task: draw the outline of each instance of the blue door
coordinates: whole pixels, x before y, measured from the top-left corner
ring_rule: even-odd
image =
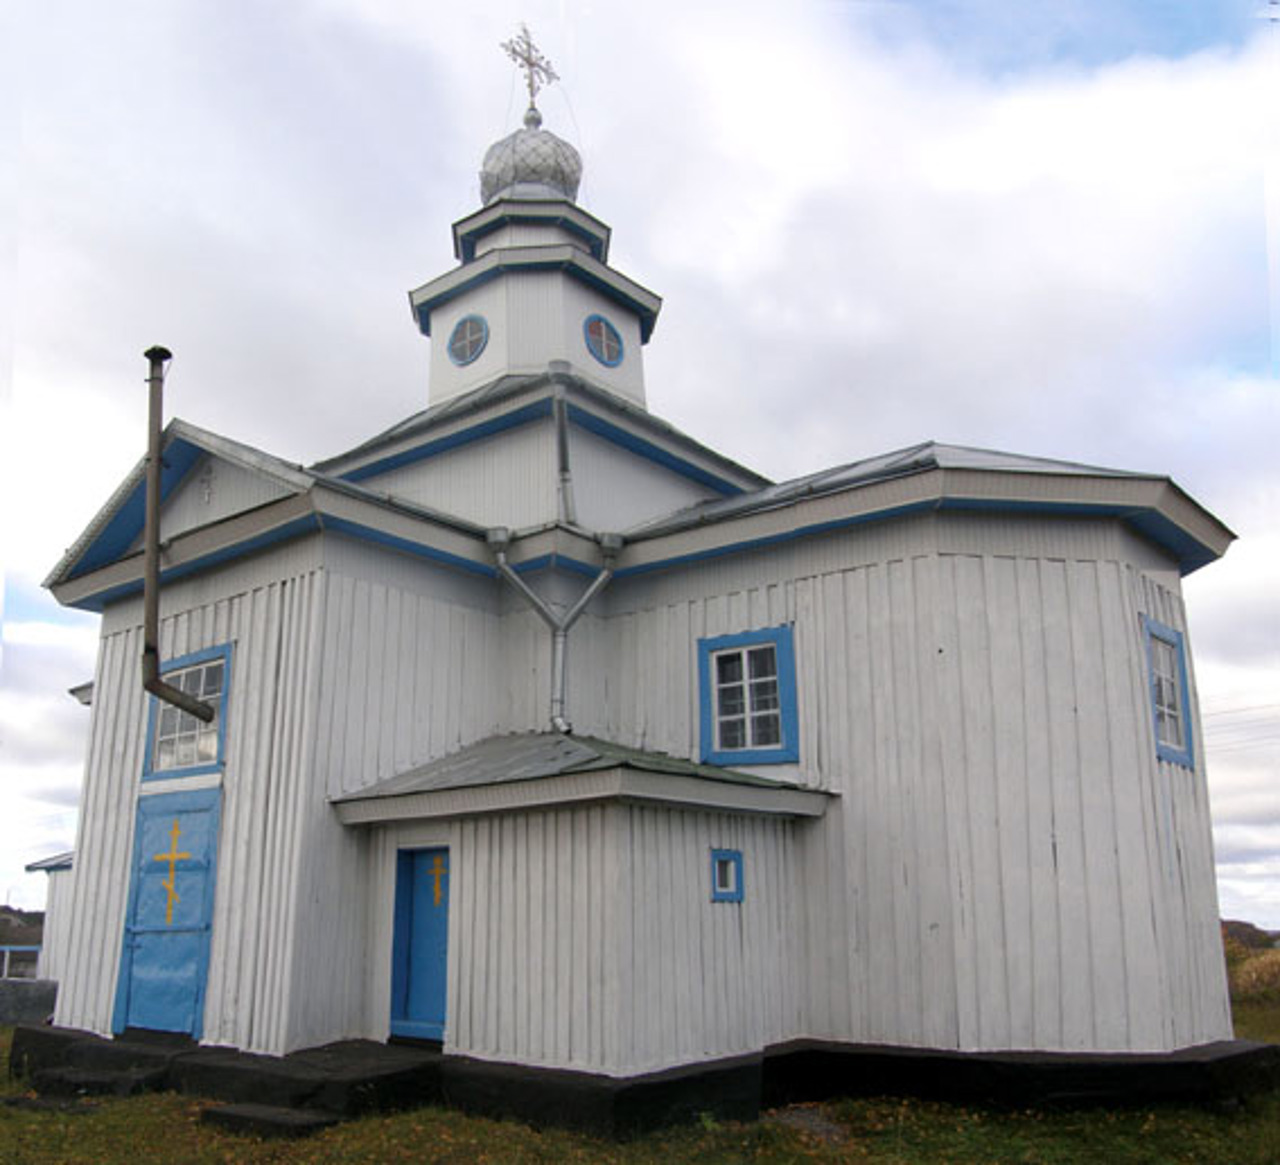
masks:
[[[449,852],[446,847],[420,850],[403,850],[398,853],[394,926],[391,1034],[424,1039],[442,1040],[445,1026],[449,887]]]
[[[112,1029],[118,1033],[129,1027],[201,1035],[208,964],[221,796],[218,788],[142,796],[138,800],[130,894]]]

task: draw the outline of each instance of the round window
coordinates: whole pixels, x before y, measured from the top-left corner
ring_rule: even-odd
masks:
[[[609,367],[617,366],[623,360],[623,341],[617,329],[603,316],[592,314],[584,321],[584,333],[587,346],[592,355],[600,362]]]
[[[457,322],[451,334],[448,344],[448,353],[453,364],[461,366],[466,365],[478,358],[486,346],[489,335],[488,325],[483,317],[475,314],[465,316]]]

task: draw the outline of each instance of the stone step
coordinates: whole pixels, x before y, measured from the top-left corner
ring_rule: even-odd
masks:
[[[201,1114],[201,1121],[233,1132],[273,1138],[297,1138],[308,1136],[339,1123],[342,1118],[333,1113],[316,1109],[306,1109],[251,1103],[239,1103],[206,1108]]]
[[[63,1097],[102,1096],[131,1096],[146,1092],[160,1091],[165,1087],[167,1073],[164,1067],[97,1068],[93,1067],[63,1066],[42,1069],[34,1073],[32,1083],[34,1090],[42,1096]]]

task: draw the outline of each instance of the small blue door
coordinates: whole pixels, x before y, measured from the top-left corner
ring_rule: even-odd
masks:
[[[394,928],[391,1027],[392,1034],[423,1039],[443,1040],[445,1022],[449,887],[449,852],[446,847],[418,850],[403,850],[398,853]]]
[[[199,1035],[202,1030],[205,983],[208,966],[220,804],[220,789],[141,796],[138,802],[130,893],[112,1029],[118,1033],[128,1027]]]

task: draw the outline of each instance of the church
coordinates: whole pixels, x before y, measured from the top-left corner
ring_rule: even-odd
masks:
[[[1231,1038],[1196,687],[1179,580],[1224,554],[1233,534],[1166,476],[927,442],[775,484],[649,412],[643,358],[663,305],[658,295],[610,264],[610,227],[575,201],[583,164],[574,147],[544,128],[535,98],[547,70],[525,41],[530,104],[522,125],[483,155],[480,207],[452,226],[457,265],[409,293],[412,320],[430,351],[430,398],[424,411],[309,468],[176,419],[165,428],[160,473],[159,668],[165,682],[211,712],[207,721],[143,691],[145,463],[127,477],[46,580],[60,603],[102,615],[91,725],[55,1024],[104,1035],[151,1030],[273,1057],[343,1039],[425,1041],[456,1057],[624,1080],[768,1055],[795,1042],[953,1053],[1171,1053]]]

